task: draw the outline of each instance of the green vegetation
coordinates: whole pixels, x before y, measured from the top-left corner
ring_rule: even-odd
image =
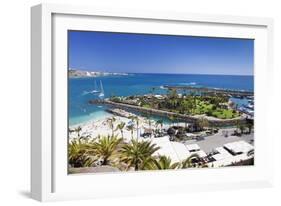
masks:
[[[131,132],[131,137],[133,140],[134,129],[135,129],[133,124],[127,126],[127,130]]]
[[[158,98],[154,95],[134,96],[124,97],[120,98],[116,97],[110,99],[111,101],[139,106],[146,108],[156,109],[166,111],[168,111],[180,114],[191,115],[200,115],[204,114],[208,116],[215,117],[221,119],[230,119],[234,118],[239,117],[239,113],[234,110],[230,108],[228,103],[229,97],[222,95],[216,94],[218,95],[200,96],[196,95],[192,93],[188,95],[186,93],[179,95],[175,89],[172,89],[168,91],[167,95],[163,95],[162,98]]]
[[[108,122],[110,129],[111,127],[112,133],[111,137],[112,136],[114,136],[114,130],[115,132],[114,125],[115,120],[116,121],[115,117],[112,117],[107,119],[107,124]]]
[[[201,167],[199,163],[199,157],[192,156],[181,162],[172,163],[172,161],[169,157],[156,155],[156,152],[161,148],[154,144],[149,141],[139,141],[133,138],[128,144],[121,139],[116,136],[108,136],[99,136],[98,138],[90,140],[84,137],[75,138],[70,141],[68,145],[68,161],[70,168],[94,167],[105,166],[109,166],[117,168],[122,171],[133,170],[153,170],[176,169],[194,167]],[[123,129],[124,125],[119,125],[118,129]],[[162,123],[159,121],[159,125]]]
[[[171,169],[175,169],[179,168],[180,164],[177,162],[172,164],[172,162],[170,158],[165,156],[161,156],[157,159],[153,159],[153,161],[146,165],[146,169],[151,170],[160,170]]]
[[[254,128],[253,122],[248,122],[244,124],[242,124],[238,121],[236,121],[236,128],[235,135],[242,136],[240,135],[247,134],[251,134],[252,132],[253,126]]]
[[[200,118],[197,122],[198,127],[199,125],[200,130],[203,130],[207,127],[209,127],[209,123],[206,118]]]
[[[194,167],[192,168],[197,167],[197,168],[200,167],[200,168],[209,167],[205,164],[203,164],[199,162],[200,157],[196,154],[193,154],[181,163],[181,168],[190,168]]]
[[[120,122],[122,123],[118,124],[116,130],[119,130],[121,134],[123,140],[123,131],[126,124],[124,122]]]
[[[90,144],[91,143],[87,140],[79,139],[74,139],[69,143],[68,148],[68,162],[71,167],[87,167],[92,165],[94,161],[93,160],[88,154],[87,151],[88,147]]]
[[[139,142],[133,139],[132,140],[130,144],[126,144],[121,148],[120,153],[120,161],[123,162],[127,164],[127,166],[126,170],[131,169],[129,168],[133,167],[135,171],[140,170],[144,170],[146,165],[150,163],[149,162],[153,161],[153,153],[157,151],[161,147],[155,147],[157,146],[148,141],[143,141]]]
[[[211,116],[212,116],[222,119],[229,119],[234,118],[239,116],[239,114],[233,110],[221,109],[217,109],[219,110],[214,111]]]
[[[111,163],[112,160],[113,162],[117,154],[117,146],[120,144],[121,140],[122,139],[115,137],[117,136],[107,136],[105,137],[99,137],[97,141],[94,141],[89,144],[87,149],[87,153],[94,156],[98,159],[102,160],[102,165],[107,165]]]

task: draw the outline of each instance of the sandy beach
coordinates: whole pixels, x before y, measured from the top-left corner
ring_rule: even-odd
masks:
[[[144,131],[146,129],[155,129],[156,127],[156,121],[147,119],[143,117],[138,117],[139,120],[138,131],[137,128],[136,122],[133,123],[134,127],[133,136],[131,132],[131,131],[127,129],[128,125],[132,124],[132,120],[129,118],[118,116],[112,114],[112,115],[106,117],[102,119],[89,121],[85,123],[79,124],[74,125],[69,127],[70,130],[74,130],[79,127],[81,127],[80,136],[88,137],[91,138],[95,138],[99,136],[99,135],[103,136],[112,135],[112,129],[110,128],[109,119],[113,117],[116,119],[113,123],[114,127],[114,135],[117,135],[118,137],[122,137],[121,130],[117,129],[117,125],[123,122],[125,123],[125,126],[123,130],[123,137],[126,142],[129,142],[132,138],[138,138],[139,140],[143,139],[147,139],[140,136]],[[74,131],[69,133],[69,140],[78,136],[78,133]],[[170,125],[163,123],[163,127],[161,128],[166,128]],[[160,125],[158,125],[158,129],[160,129]],[[129,114],[133,115],[133,114],[126,112]],[[149,123],[150,120],[150,124]]]

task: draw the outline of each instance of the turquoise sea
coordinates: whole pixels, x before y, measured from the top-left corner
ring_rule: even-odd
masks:
[[[109,115],[105,110],[107,106],[88,105],[89,100],[100,98],[97,93],[91,92],[95,89],[100,90],[100,83],[101,81],[104,90],[105,98],[113,95],[120,96],[139,95],[151,93],[153,89],[153,94],[164,94],[168,91],[161,86],[166,85],[188,85],[192,86],[216,88],[231,89],[253,91],[254,87],[254,80],[253,76],[219,75],[171,74],[130,74],[126,75],[104,76],[99,77],[83,78],[70,78],[69,81],[68,91],[69,103],[68,107],[69,113],[69,125],[79,124],[90,120],[102,118]]]

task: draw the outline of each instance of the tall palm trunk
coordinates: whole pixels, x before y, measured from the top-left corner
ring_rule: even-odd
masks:
[[[138,130],[139,126],[137,118],[136,120],[135,118],[136,122],[136,138],[138,141]]]
[[[138,171],[139,169],[138,164],[136,164],[135,167],[135,171]]]
[[[107,165],[108,163],[108,157],[104,157],[102,165]]]
[[[139,164],[138,160],[136,160],[134,169],[136,170],[134,171],[138,171],[139,169]]]

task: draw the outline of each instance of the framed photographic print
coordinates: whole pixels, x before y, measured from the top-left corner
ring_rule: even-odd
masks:
[[[42,201],[119,196],[124,195],[197,191],[219,189],[271,186],[272,176],[272,144],[273,136],[270,131],[267,111],[271,104],[270,100],[272,69],[272,19],[263,18],[201,15],[178,13],[154,13],[142,11],[127,11],[47,4],[43,4],[32,8],[32,141],[32,159],[31,189],[32,197]]]

